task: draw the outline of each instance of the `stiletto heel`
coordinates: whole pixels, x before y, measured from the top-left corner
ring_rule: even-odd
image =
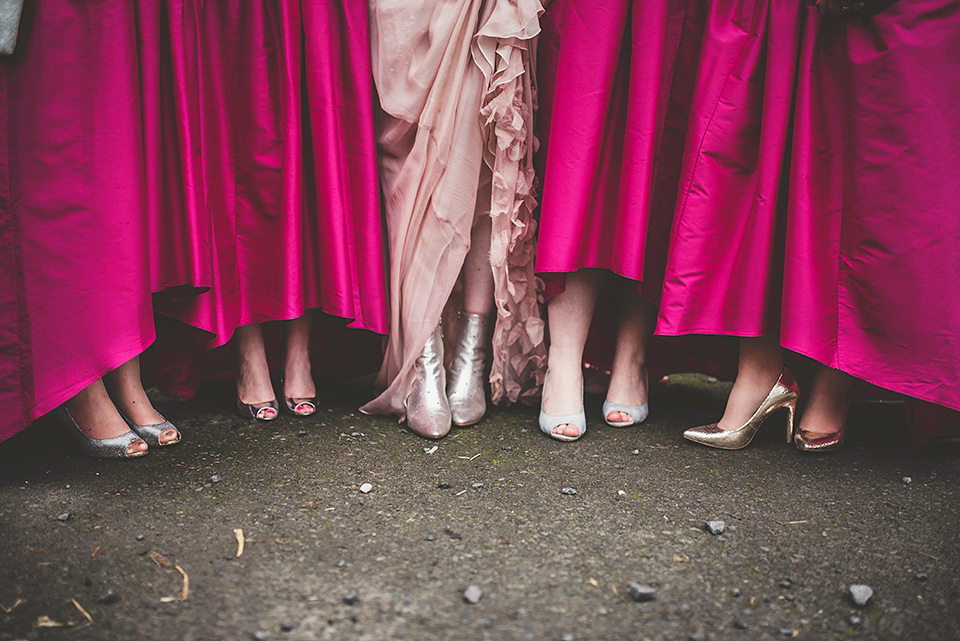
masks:
[[[582,437],[586,431],[586,418],[584,409],[577,413],[566,415],[551,415],[544,412],[542,408],[542,401],[538,420],[540,429],[544,433],[557,440],[567,442],[575,441]],[[577,436],[569,436],[565,434],[555,432],[556,428],[565,424],[575,426],[578,430]],[[581,405],[583,396],[583,387],[581,382]]]
[[[118,409],[120,415],[130,428],[135,433],[150,446],[168,446],[176,444],[181,441],[181,435],[178,429],[161,415],[163,422],[158,424],[144,425],[137,425]],[[172,429],[177,433],[175,439],[164,442],[160,442],[160,437],[163,432]]]
[[[279,414],[279,406],[276,400],[253,404],[247,404],[241,401],[238,395],[236,402],[238,413],[242,418],[253,419],[263,422],[267,422],[275,420]],[[268,414],[270,409],[274,410],[272,415]]]
[[[450,431],[452,420],[446,393],[446,379],[443,364],[443,346],[439,324],[425,343],[422,353],[415,361],[414,370],[415,375],[410,393],[404,402],[407,410],[406,423],[412,431],[427,438],[441,438]]]
[[[790,372],[784,368],[775,384],[759,407],[745,424],[734,430],[721,430],[717,423],[688,429],[682,434],[685,439],[720,449],[733,450],[744,448],[751,442],[759,428],[769,417],[777,411],[784,408],[788,410],[786,441],[790,444],[794,433],[794,420],[799,390],[796,382]]]
[[[474,425],[482,419],[486,410],[486,396],[484,383],[489,340],[492,327],[492,314],[475,314],[462,311],[458,320],[454,354],[447,377],[446,391],[453,425],[464,427]]]
[[[641,423],[649,416],[649,407],[647,402],[637,406],[617,403],[605,400],[602,407],[605,422],[612,427],[627,427]],[[632,418],[628,421],[611,421],[606,417],[615,412],[623,414],[627,414]]]
[[[96,439],[89,436],[82,430],[73,418],[66,406],[61,406],[56,412],[58,417],[78,443],[84,454],[96,458],[111,458],[118,459],[139,457],[147,454],[147,450],[132,452],[128,451],[130,446],[139,440],[144,440],[132,431],[127,432],[115,437],[104,439]]]

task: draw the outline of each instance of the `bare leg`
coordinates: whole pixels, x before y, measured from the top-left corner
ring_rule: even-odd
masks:
[[[646,354],[648,345],[654,330],[656,314],[652,305],[640,296],[626,283],[622,283],[620,319],[615,353],[607,399],[613,402],[630,405],[641,405],[647,401],[648,383],[646,365]],[[621,412],[612,412],[605,418],[612,422],[626,422],[637,418]]]
[[[106,375],[103,380],[106,387],[119,410],[136,425],[156,425],[164,422],[164,418],[154,409],[142,385],[139,359],[139,355]],[[160,433],[159,440],[162,445],[179,439],[179,435],[176,429],[167,429]]]
[[[808,401],[801,418],[800,429],[810,433],[810,438],[822,438],[838,432],[843,428],[848,414],[849,394],[853,379],[846,373],[824,366],[819,366],[814,376]]]
[[[541,407],[545,413],[556,416],[573,414],[582,411],[582,366],[583,352],[603,277],[602,270],[582,269],[567,276],[565,291],[551,299],[548,304],[548,320],[551,339],[548,354],[548,375],[545,380]],[[578,427],[567,424],[556,427],[555,433],[575,437],[579,435]]]
[[[236,329],[234,336],[236,343],[238,357],[236,379],[238,396],[241,402],[248,404],[258,404],[275,400],[275,394],[272,387],[261,328],[260,324],[250,324]],[[275,410],[269,408],[263,412],[276,416]]]
[[[471,247],[465,259],[463,268],[464,284],[464,308],[467,312],[477,314],[486,314],[492,312],[494,308],[494,280],[490,262],[491,227],[492,223],[489,215],[478,213],[478,218],[471,232]]]
[[[284,394],[287,398],[308,399],[316,396],[316,388],[312,377],[309,353],[309,342],[311,326],[310,315],[308,311],[304,316],[286,323],[286,357],[284,369]],[[306,405],[298,406],[297,413],[304,415],[311,414],[315,410]]]
[[[116,437],[128,432],[129,428],[120,415],[110,398],[101,380],[97,380],[65,404],[76,422],[87,436],[97,439],[103,439]],[[139,439],[130,444],[126,451],[130,454],[147,450],[147,444]]]
[[[783,357],[778,338],[774,336],[741,338],[737,378],[728,400],[724,414],[718,425],[723,430],[732,430],[740,428],[753,415],[775,384],[783,368]]]

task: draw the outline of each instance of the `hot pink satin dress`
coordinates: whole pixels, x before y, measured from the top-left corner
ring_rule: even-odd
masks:
[[[659,297],[682,145],[686,132],[686,118],[702,23],[691,2],[676,0],[585,2],[554,0],[545,14],[539,52],[540,111],[538,136],[545,147],[542,196],[536,270],[546,283],[548,298],[562,290],[565,274],[583,268],[603,268],[636,282],[644,295],[655,302]]]
[[[167,249],[158,253],[159,278],[181,281],[186,273],[210,288],[202,295],[169,296],[157,301],[157,312],[180,323],[179,327],[163,322],[160,340],[164,353],[150,356],[150,372],[165,391],[181,398],[191,395],[197,381],[228,366],[230,352],[208,353],[229,341],[238,326],[298,318],[311,309],[345,321],[322,324],[344,341],[344,326],[383,334],[387,328],[386,284],[373,125],[373,97],[367,8],[363,2],[321,2],[168,0],[170,99],[175,135],[158,140],[163,157],[156,170],[162,177],[161,197],[183,208],[178,228],[155,230],[154,242]],[[184,325],[203,332],[183,331]]]
[[[960,116],[960,0],[901,0],[871,18],[819,18],[801,55],[787,223],[781,330],[782,346],[880,387],[953,410],[960,410]],[[936,426],[915,425],[922,441],[924,431],[946,435]],[[960,415],[953,415],[953,436],[960,436]]]
[[[155,6],[153,2],[37,0],[26,4],[15,55],[0,60],[0,298],[0,441],[64,402],[109,371],[141,353],[154,339],[147,237],[148,230],[138,33]]]

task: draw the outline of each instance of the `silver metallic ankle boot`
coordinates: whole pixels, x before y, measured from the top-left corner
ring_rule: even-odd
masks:
[[[491,332],[494,318],[492,313],[480,314],[461,312],[458,321],[454,355],[450,366],[446,391],[453,423],[458,426],[470,426],[476,424],[484,416],[486,409],[485,383],[487,359],[490,349]]]
[[[446,435],[451,428],[451,414],[445,391],[446,379],[443,363],[443,346],[439,324],[425,344],[422,353],[415,362],[415,375],[411,391],[405,402],[407,410],[406,422],[411,431],[428,438],[440,438]]]

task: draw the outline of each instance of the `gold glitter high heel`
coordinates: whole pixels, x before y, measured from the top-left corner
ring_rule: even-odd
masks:
[[[717,423],[688,429],[683,434],[684,438],[707,446],[729,450],[741,449],[749,445],[760,427],[771,415],[784,408],[788,410],[786,440],[789,444],[793,438],[794,423],[799,389],[791,373],[784,368],[775,384],[759,407],[745,424],[734,430],[721,430]]]

